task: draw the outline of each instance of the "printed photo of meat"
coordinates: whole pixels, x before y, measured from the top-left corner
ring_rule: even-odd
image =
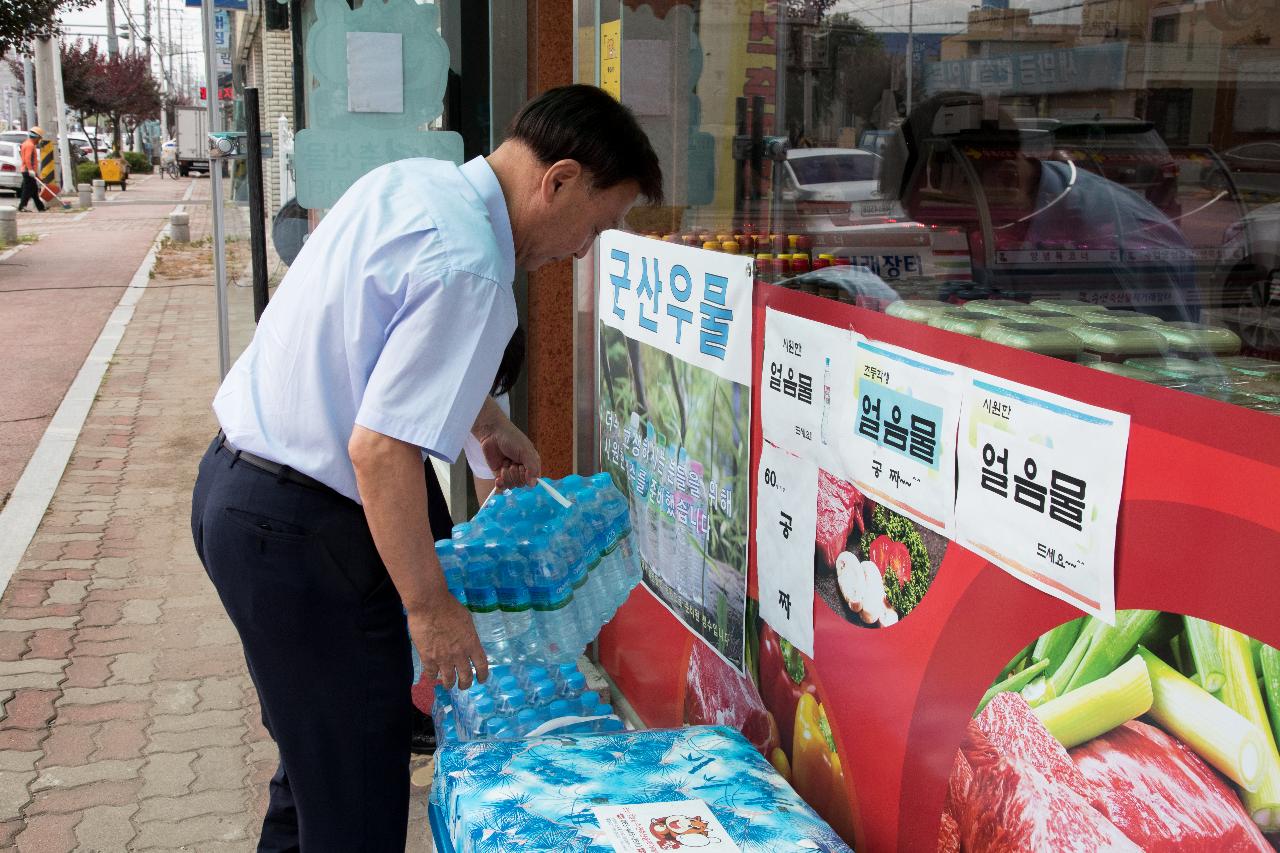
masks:
[[[819,474],[815,568],[815,587],[819,596],[846,621],[866,628],[890,627],[909,614],[928,591],[947,547],[947,540],[864,496],[855,486],[820,469]]]
[[[1020,851],[1189,851],[1195,853],[1280,850],[1280,651],[1237,631],[1193,617],[1148,610],[1119,611],[1114,627],[1088,616],[1059,626],[1033,641],[1010,661],[984,696],[957,750],[939,829],[938,853]]]

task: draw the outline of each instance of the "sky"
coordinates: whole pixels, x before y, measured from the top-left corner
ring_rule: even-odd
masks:
[[[203,65],[201,16],[199,7],[186,8],[180,0],[152,0],[152,39],[157,51],[162,49],[161,37],[170,44],[171,51],[178,52],[181,35],[190,65],[191,73],[203,79]],[[92,6],[63,14],[63,28],[68,42],[78,38],[89,40],[95,36],[101,50],[106,51],[106,4],[101,0]],[[140,35],[144,27],[144,11],[143,0],[117,0],[115,10],[117,29],[129,26],[132,20]],[[122,51],[129,49],[133,41],[120,40],[119,46]],[[176,54],[173,59],[175,69],[181,64],[182,56]]]

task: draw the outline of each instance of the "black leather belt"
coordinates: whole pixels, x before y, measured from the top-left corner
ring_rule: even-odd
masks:
[[[217,445],[219,450],[225,450],[233,456],[235,460],[246,463],[274,476],[280,481],[289,482],[310,488],[328,492],[333,491],[330,487],[315,479],[295,470],[288,466],[277,463],[246,451],[237,449],[228,442],[224,433],[220,430],[217,435]]]

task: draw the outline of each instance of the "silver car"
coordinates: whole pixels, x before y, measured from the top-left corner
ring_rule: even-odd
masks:
[[[0,141],[0,191],[8,191],[18,195],[21,187],[20,145],[15,142]]]

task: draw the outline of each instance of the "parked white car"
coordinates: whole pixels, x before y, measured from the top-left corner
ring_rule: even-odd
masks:
[[[17,195],[21,187],[21,175],[19,143],[4,141],[0,141],[0,191],[10,191]]]

